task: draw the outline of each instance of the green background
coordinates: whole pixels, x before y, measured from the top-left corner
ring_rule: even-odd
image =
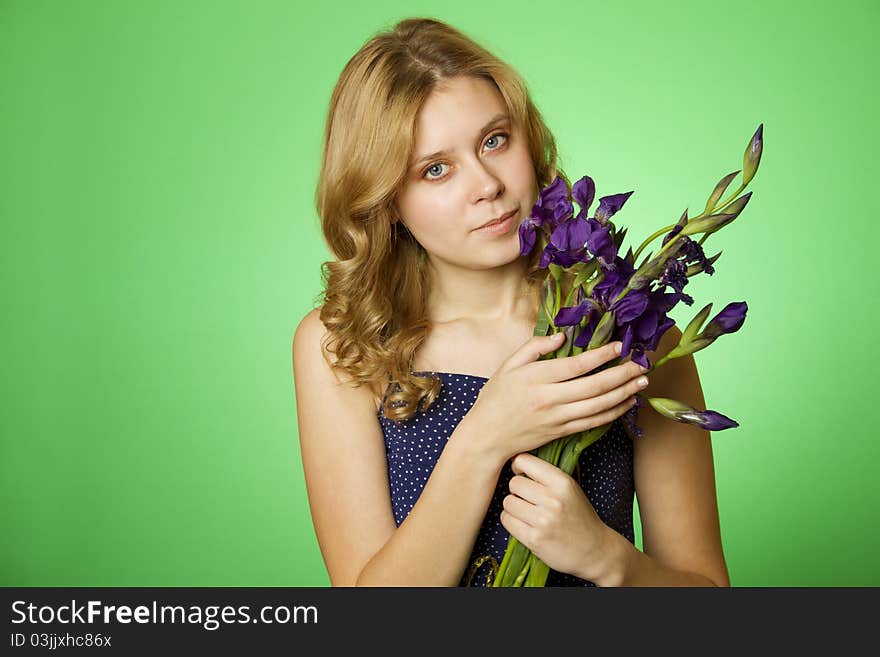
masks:
[[[601,195],[636,190],[616,221],[640,239],[690,210],[699,213],[718,178],[741,167],[745,145],[762,122],[766,149],[749,204],[739,220],[706,243],[709,254],[725,249],[714,276],[692,280],[693,309],[680,304],[672,314],[682,327],[702,304],[747,300],[750,312],[744,328],[696,355],[707,405],[740,421],[740,428],[712,434],[723,539],[733,586],[879,585],[877,430],[870,427],[878,386],[869,371],[876,352],[878,281],[869,254],[878,237],[876,64],[880,7],[876,2],[627,2],[336,2],[48,2],[3,0],[0,11],[0,191],[3,342],[0,584],[22,586],[328,586],[311,523],[297,441],[290,345],[294,330],[320,292],[320,263],[328,258],[313,203],[326,110],[333,85],[347,60],[373,33],[406,16],[432,16],[452,23],[520,70],[559,143],[563,166],[573,178],[591,174]]]

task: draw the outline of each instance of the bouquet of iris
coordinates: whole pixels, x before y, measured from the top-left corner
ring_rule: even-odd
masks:
[[[683,291],[690,277],[703,273],[711,276],[721,252],[706,258],[702,246],[710,236],[733,222],[742,213],[752,194],[739,195],[756,174],[762,154],[764,124],[760,125],[745,149],[743,168],[725,176],[716,185],[701,214],[689,219],[686,209],[678,222],[659,229],[623,257],[619,254],[627,229],[618,229],[611,220],[633,192],[603,196],[593,217],[587,217],[595,196],[595,182],[586,175],[569,188],[560,176],[542,190],[530,216],[519,227],[522,256],[531,253],[536,246],[542,249],[539,267],[550,269],[542,290],[542,300],[534,335],[564,332],[566,338],[563,346],[541,358],[567,357],[618,340],[622,341],[622,355],[601,369],[619,364],[626,356],[652,371],[672,359],[692,354],[711,345],[719,336],[737,331],[744,322],[748,304],[732,301],[703,327],[712,309],[711,302],[701,309],[683,331],[678,345],[652,365],[645,354],[656,349],[663,334],[676,322],[666,314],[681,301],[691,306],[694,299]],[[490,586],[544,586],[550,569],[511,535],[501,564],[493,563]],[[606,434],[611,423],[581,433],[557,439],[532,452],[571,475],[583,450]],[[717,431],[740,425],[717,411],[697,409],[674,399],[647,397],[647,402],[665,418]],[[636,418],[642,403],[640,394],[635,405],[622,418],[632,435],[642,436]],[[721,201],[731,182],[742,171],[742,181],[737,190]],[[661,235],[662,244],[639,261],[642,252]],[[572,200],[581,208],[575,217]]]

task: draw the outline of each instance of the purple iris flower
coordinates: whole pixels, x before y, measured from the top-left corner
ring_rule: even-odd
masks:
[[[573,215],[573,206],[571,200],[566,197],[557,202],[552,212],[552,220],[550,223],[551,227],[555,227],[559,225],[559,223],[570,219]]]
[[[706,257],[701,245],[693,240],[689,236],[685,236],[683,246],[679,249],[677,257],[681,257],[684,264],[687,265],[698,263],[701,265],[701,269],[711,276],[714,272],[714,268],[708,258]],[[665,235],[662,241],[662,245],[665,245],[679,234],[687,223],[687,211],[686,209],[681,218],[671,231]]]
[[[524,254],[533,249],[538,228],[549,236],[539,262],[541,269],[553,263],[566,268],[580,262],[589,262],[595,255],[602,269],[602,279],[592,287],[591,299],[579,298],[575,306],[560,309],[553,321],[556,326],[576,327],[586,323],[577,333],[573,344],[584,349],[588,346],[605,311],[614,312],[614,338],[623,341],[623,355],[649,368],[647,353],[656,349],[663,334],[675,323],[667,314],[680,300],[691,306],[693,299],[682,291],[688,281],[687,268],[690,261],[707,262],[698,244],[687,237],[669,253],[669,259],[660,263],[655,274],[660,289],[651,291],[649,284],[630,290],[624,297],[616,299],[630,283],[635,272],[630,250],[627,258],[619,258],[618,253],[620,232],[615,233],[613,224],[608,220],[620,210],[633,192],[602,197],[595,217],[586,218],[595,197],[595,182],[588,176],[584,176],[572,187],[570,200],[562,177],[556,177],[551,185],[543,189],[530,217],[521,226],[520,235]],[[680,233],[683,221],[666,238],[664,244]],[[573,218],[572,198],[580,207],[580,212]],[[672,294],[663,292],[667,285],[673,288]]]
[[[632,192],[604,197],[600,201],[600,205],[595,218],[588,218],[589,231],[586,241],[588,250],[594,255],[599,258],[603,265],[611,266],[617,253],[617,246],[611,236],[610,227],[606,225],[607,219],[620,209],[626,200]],[[588,217],[590,207],[595,199],[595,184],[591,176],[585,175],[572,186],[572,196],[581,208],[576,219],[583,220]]]
[[[593,297],[602,304],[603,307],[607,308],[626,286],[634,272],[634,268],[632,264],[616,255],[613,261],[613,266],[607,268],[603,267],[603,279],[594,286],[593,291]]]
[[[577,181],[572,188],[572,196],[581,208],[577,218],[579,219],[586,218],[595,196],[595,184],[592,178],[588,176],[585,176]]]
[[[636,401],[634,406],[627,410],[622,417],[622,420],[631,435],[638,438],[643,436],[643,430],[637,425],[638,410],[645,405],[640,394],[634,397]]]
[[[687,266],[683,260],[675,259],[671,259],[666,262],[664,271],[659,281],[661,287],[669,286],[673,288],[674,292],[678,299],[682,301],[687,305],[692,305],[694,301],[692,297],[681,290],[688,284],[687,270]]]
[[[599,307],[597,303],[591,299],[585,299],[576,306],[562,308],[558,313],[554,319],[555,326],[570,326],[579,324],[584,316],[588,315],[593,309]]]
[[[631,359],[644,367],[650,367],[650,363],[647,357],[646,352],[655,350],[663,334],[674,324],[674,320],[666,316],[663,305],[657,305],[656,300],[655,303],[649,303],[642,314],[624,326],[617,326],[618,332],[623,327],[622,346],[622,357],[631,354]]]
[[[608,196],[601,199],[596,217],[587,219],[587,215],[595,195],[595,184],[589,176],[585,176],[576,182],[571,191],[572,196],[581,208],[577,217],[572,219],[573,207],[566,183],[560,176],[556,176],[551,184],[542,189],[529,217],[522,222],[519,228],[521,255],[526,255],[532,251],[537,240],[537,233],[540,228],[549,236],[547,245],[541,259],[540,267],[544,268],[552,262],[565,267],[578,262],[589,262],[591,254],[599,259],[603,265],[613,268],[618,246],[613,239],[608,219],[618,211],[633,192]]]
[[[739,426],[738,423],[722,414],[712,410],[701,411],[677,400],[667,398],[649,397],[646,399],[656,411],[665,417],[680,422],[697,425],[704,429],[711,431],[718,431]]]
[[[535,226],[545,226],[552,230],[564,217],[571,216],[573,209],[568,196],[568,191],[565,181],[558,175],[551,184],[541,190],[538,200],[533,207],[531,215],[534,219]]]
[[[662,336],[675,322],[666,315],[678,302],[677,296],[659,291],[648,291],[643,289],[631,291],[611,307],[617,313],[615,333],[612,339],[622,341],[622,357],[632,354],[630,359],[646,367],[651,367],[646,353],[656,349]]]
[[[700,334],[699,338],[713,340],[721,335],[736,332],[743,325],[748,308],[746,302],[731,302],[713,318],[709,322]]]
[[[708,431],[717,431],[740,426],[737,422],[720,413],[710,410],[692,412],[680,415],[679,421],[696,424]]]
[[[597,256],[602,264],[613,263],[616,256],[616,246],[612,238],[608,227],[600,225],[598,221],[592,218],[587,220],[575,218],[563,221],[557,224],[553,230],[549,241],[541,258],[541,263],[554,262],[563,266],[569,266],[577,262],[589,262],[593,255]]]
[[[580,253],[576,252],[566,251],[557,249],[552,243],[548,243],[541,255],[539,262],[539,268],[546,268],[551,262],[566,268],[570,267],[579,262],[585,262],[591,259],[584,249]]]
[[[562,251],[575,252],[583,249],[591,232],[591,228],[587,221],[580,219],[574,219],[569,221],[565,221],[558,224],[551,234],[550,242],[557,250]]]
[[[537,237],[536,229],[541,225],[533,216],[530,216],[519,225],[519,234],[521,249],[521,255],[526,255],[530,253],[534,247]]]
[[[629,325],[626,329],[622,343],[622,355],[630,355],[631,360],[646,368],[651,366],[646,354],[646,350],[643,342],[635,342],[633,325]],[[656,329],[656,321],[651,324],[644,318],[640,318],[639,326],[646,326],[645,333],[653,333]],[[647,319],[656,317],[652,314],[647,316]]]
[[[626,287],[634,272],[634,267],[628,260],[615,256],[612,268],[603,268],[603,279],[596,284],[592,291],[592,297],[600,311],[574,340],[573,344],[580,347],[587,347],[598,320],[606,309],[615,312],[615,331],[612,339],[623,341],[622,357],[632,354],[631,359],[646,367],[651,366],[645,353],[656,349],[662,336],[675,322],[666,315],[680,300],[680,295],[659,290],[652,291],[647,287],[629,291],[620,299],[616,298]],[[579,320],[586,314],[583,305],[560,312],[564,319],[571,319],[579,315]]]
[[[550,185],[541,190],[538,202],[542,207],[553,209],[561,201],[568,198],[568,189],[564,181],[560,176],[556,176]]]
[[[587,248],[593,254],[605,265],[609,267],[613,266],[617,253],[617,247],[611,235],[609,227],[602,224],[593,217],[587,221],[590,228],[590,232],[587,241]]]
[[[627,193],[623,193],[602,197],[600,200],[600,205],[596,212],[595,218],[601,223],[604,224],[617,212],[621,209],[626,201],[634,192],[632,191]]]
[[[519,233],[521,248],[521,256],[530,253],[536,241],[536,236],[537,229],[546,226],[552,231],[560,220],[573,213],[571,202],[568,198],[568,191],[566,183],[561,177],[557,176],[552,183],[542,189],[529,217],[520,224]]]
[[[698,263],[702,266],[702,271],[706,272],[709,276],[715,272],[712,264],[706,256],[701,245],[689,237],[685,237],[684,256],[683,260],[686,265]]]
[[[608,309],[615,312],[615,318],[618,325],[627,324],[643,314],[646,310],[649,303],[649,295],[646,289],[629,291],[624,297],[614,302]]]
[[[581,330],[577,337],[573,340],[573,345],[582,348],[586,348],[589,344],[598,325],[602,315],[601,309],[600,312],[594,313],[591,312],[588,316],[588,320],[586,324]]]
[[[677,298],[687,305],[693,305],[693,297],[683,292],[683,288],[688,284],[688,269],[691,264],[699,264],[699,271],[703,271],[710,275],[714,274],[714,268],[711,261],[706,257],[701,245],[689,237],[678,238],[682,241],[672,247],[676,252],[675,257],[666,261],[658,282],[662,289],[668,286],[672,287]],[[687,218],[687,210],[680,221],[668,234],[664,235],[663,246],[676,237],[682,230]]]

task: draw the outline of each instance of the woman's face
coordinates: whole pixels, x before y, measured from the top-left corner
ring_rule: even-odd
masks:
[[[404,224],[431,257],[458,266],[474,269],[485,269],[511,263],[520,253],[518,226],[529,215],[539,192],[525,134],[511,122],[502,96],[491,82],[480,78],[461,76],[447,80],[435,89],[425,102],[417,118],[415,141],[405,182],[397,198],[397,208]],[[512,211],[516,211],[506,230],[477,230],[483,225]]]

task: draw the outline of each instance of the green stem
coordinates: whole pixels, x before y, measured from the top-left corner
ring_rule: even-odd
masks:
[[[513,577],[511,573],[519,574],[525,562],[527,563],[530,552],[511,535],[500,565],[491,585],[493,587],[511,586]],[[544,304],[539,304],[538,319],[533,335],[546,335],[548,325],[555,331],[555,327],[548,315],[547,309]],[[556,351],[541,356],[541,359],[556,358]]]
[[[550,569],[548,565],[546,564],[533,554],[532,556],[528,574],[524,583],[524,587],[543,587],[548,577]]]
[[[516,540],[511,536],[504,554],[500,565],[492,584],[493,587],[500,587],[505,578],[506,573],[513,554],[513,549],[511,549],[511,543]]]
[[[551,569],[511,535],[500,565],[492,582],[491,587],[528,586],[543,586]],[[533,453],[571,475],[577,466],[580,454],[585,448],[602,437],[611,426],[610,424],[578,434],[557,439],[539,447]],[[539,309],[539,318],[534,335],[546,335],[542,329],[544,321],[548,321],[555,331],[555,327],[548,316],[548,309],[542,305]],[[561,289],[557,278],[556,293],[556,313],[560,309]],[[573,285],[566,298],[567,306],[579,286]],[[619,363],[620,357],[598,368],[600,371]],[[557,358],[559,350],[541,356],[541,359]],[[653,365],[655,370],[663,361]]]
[[[692,221],[713,214],[722,210],[736,199],[739,194],[747,187],[747,184],[741,184],[737,190],[724,201],[718,204],[698,215],[687,220]],[[673,224],[657,231],[647,238],[639,247],[634,254],[634,263],[642,251],[655,239],[661,235],[672,230],[678,224]],[[709,233],[703,235],[699,242],[701,246],[708,237]]]
[[[562,307],[569,307],[571,303],[573,297],[577,289],[577,287],[573,286],[566,296],[565,302],[564,303]]]
[[[583,433],[580,438],[576,441],[572,450],[571,462],[565,464],[566,472],[570,475],[576,466],[582,451],[603,437],[611,427],[611,422],[601,427],[595,428]]]
[[[528,564],[528,560],[531,552],[514,537],[510,535],[504,558],[502,559],[503,569],[499,566],[499,571],[492,583],[492,587],[507,587],[514,586],[516,579],[522,571],[523,567]]]
[[[638,248],[634,254],[633,261],[635,263],[641,253],[653,240],[662,235],[672,230],[676,225],[675,223],[657,231],[647,238]]]
[[[648,374],[655,371],[660,367],[666,363],[677,358],[688,354],[670,355],[676,350],[674,349],[662,357],[655,363],[643,374]]]
[[[555,306],[553,316],[551,321],[555,320],[555,318],[558,313],[560,308],[561,294],[561,280],[557,276],[556,280],[555,291],[556,292],[555,299]],[[554,331],[555,329],[555,323],[554,325]]]
[[[652,257],[655,259],[664,251],[672,245],[677,243],[681,237],[675,237],[662,246],[657,253]],[[625,296],[631,289],[628,283],[627,285],[615,298],[609,305],[609,307]]]
[[[594,274],[598,267],[598,261],[594,259],[584,266],[583,270],[576,275],[573,281],[571,289],[568,292],[563,307],[570,307],[572,299],[577,292],[590,277]],[[589,295],[597,281],[595,280],[588,284],[589,289],[585,288],[585,292]]]
[[[519,573],[516,579],[511,586],[517,587],[521,587],[529,571],[532,561],[531,557],[531,553],[529,553],[529,559],[526,560],[525,564],[522,569]]]
[[[740,192],[746,188],[747,184],[741,184],[739,188],[727,199],[723,202],[715,206],[709,213],[714,213],[718,210],[722,210],[736,199]]]
[[[741,184],[739,188],[725,201],[716,207],[719,211],[725,208],[736,199],[740,192],[741,192],[746,188],[747,184]],[[712,233],[704,233],[698,242],[701,247]],[[712,212],[715,212],[716,208],[713,208]]]

